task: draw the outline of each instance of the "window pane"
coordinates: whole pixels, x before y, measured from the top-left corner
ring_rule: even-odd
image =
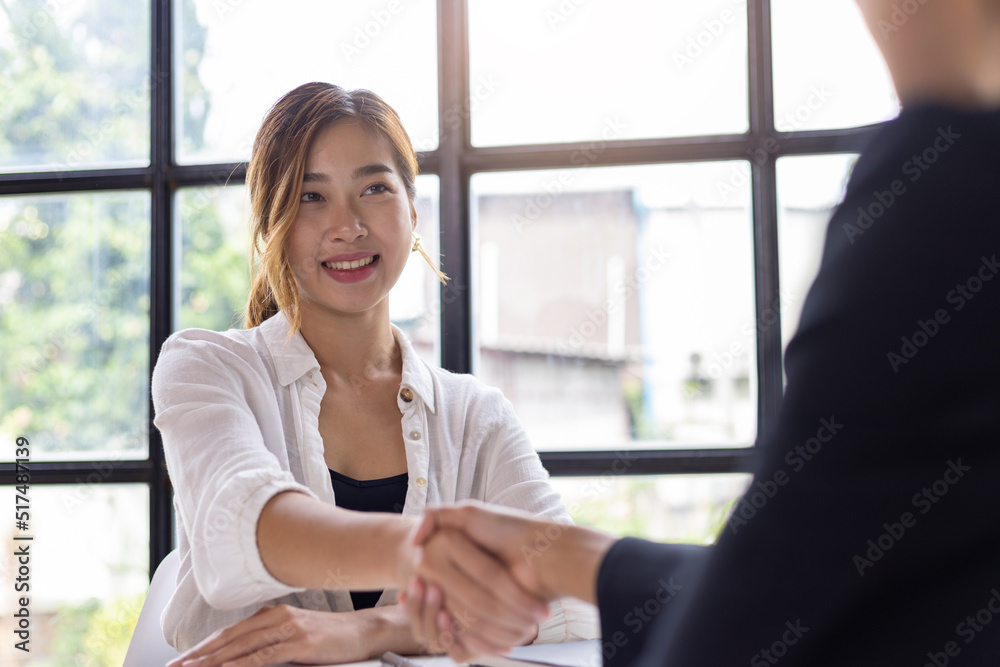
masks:
[[[13,578],[3,580],[19,570],[14,553],[17,546],[28,546],[30,557],[28,608],[30,616],[30,654],[14,649],[15,636],[8,630],[0,649],[0,663],[13,666],[44,665],[121,665],[148,586],[149,532],[149,495],[146,485],[111,485],[96,481],[107,477],[106,471],[97,469],[80,475],[81,485],[31,486],[29,531],[14,531],[13,521],[0,525],[4,545],[10,546],[0,558],[0,577],[5,593],[0,599],[0,615],[9,620],[17,610]],[[0,499],[7,508],[15,506],[15,487],[0,487]],[[11,538],[33,536],[32,541],[16,541]]]
[[[181,238],[174,259],[180,265],[175,274],[179,282],[174,289],[176,328],[182,329],[195,327],[219,331],[242,327],[244,310],[249,292],[250,272],[248,261],[248,206],[245,186],[186,188],[177,192],[175,207],[178,222],[174,228]]]
[[[177,194],[176,207],[178,219],[179,251],[174,254],[179,266],[174,292],[177,329],[196,327],[222,331],[243,326],[243,313],[249,291],[248,234],[249,207],[244,186],[181,189]],[[440,356],[440,285],[419,254],[412,254],[400,279],[390,294],[390,317],[410,336],[416,350],[431,363],[437,364]],[[439,256],[438,176],[420,175],[416,180],[418,229],[424,247],[433,258]]]
[[[775,106],[775,123],[778,131],[790,131],[854,127],[887,120],[898,115],[899,106],[888,71],[854,2],[824,2],[796,0],[772,0],[773,62]]]
[[[469,1],[470,58],[470,102],[473,145],[524,144],[745,132],[748,128],[747,77],[747,26],[745,5],[724,0],[650,2],[646,1],[541,3],[536,0]]]
[[[619,471],[610,470],[603,475],[592,477],[555,477],[550,480],[578,525],[591,527],[619,536],[635,536],[653,540],[699,544],[712,544],[725,525],[734,502],[743,494],[752,478],[746,474],[627,476],[621,473],[628,470],[629,460],[623,457],[616,465]]]
[[[96,192],[92,193],[0,197],[0,405],[0,443],[13,443],[18,435],[30,438],[35,459],[95,458],[121,456],[144,458],[147,452],[150,229],[150,199],[146,192]],[[3,460],[10,460],[12,447],[3,447]]]
[[[797,328],[803,302],[818,271],[828,223],[835,208],[842,199],[849,175],[857,156],[852,154],[779,158],[776,164],[778,204],[778,224],[780,305],[783,350]]]
[[[0,101],[0,172],[25,171],[60,171],[107,166],[143,166],[149,163],[150,87],[156,83],[150,81],[150,9],[148,0],[88,0],[80,2],[6,2],[0,16]]]
[[[280,96],[299,85],[312,81],[326,81],[348,88],[370,88],[397,110],[417,150],[431,150],[438,147],[436,9],[434,0],[327,2],[286,0],[276,12],[274,4],[263,0],[175,0],[176,28],[181,47],[175,55],[180,88],[177,97],[177,156],[180,163],[226,162],[247,160],[254,137],[264,114]]]
[[[479,174],[473,177],[474,228],[478,349],[477,373],[486,383],[500,387],[511,400],[538,450],[589,448],[749,445],[755,435],[756,381],[752,235],[745,162],[734,162],[511,173]]]
[[[398,282],[390,293],[390,317],[410,338],[418,354],[429,363],[435,366],[440,365],[440,341],[441,283],[419,253],[412,253]],[[439,179],[436,175],[423,175],[418,177],[416,182],[418,195],[416,202],[418,221],[417,232],[421,238],[421,244],[437,265],[447,272],[447,267],[442,260],[440,253]],[[444,289],[455,289],[449,282]]]

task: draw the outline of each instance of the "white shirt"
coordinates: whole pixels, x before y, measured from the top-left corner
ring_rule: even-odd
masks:
[[[308,590],[287,585],[274,578],[263,565],[256,543],[256,526],[263,507],[277,492],[300,491],[331,505],[336,503],[318,424],[320,401],[327,388],[314,354],[299,332],[289,338],[289,322],[280,311],[257,328],[220,332],[192,329],[175,333],[164,343],[152,378],[152,397],[175,495],[178,549],[181,561],[177,589],[160,619],[166,640],[182,652],[216,630],[250,616],[263,605],[284,603],[313,610],[342,611],[354,609],[347,590]],[[565,524],[571,521],[509,403],[497,389],[487,387],[473,377],[430,367],[416,355],[404,333],[392,328],[402,356],[402,379],[398,396],[409,480],[402,516],[419,516],[428,503],[451,503],[469,498],[516,508]],[[541,626],[537,642],[556,642],[597,637],[596,610],[581,602],[569,599],[553,602],[550,618]],[[384,591],[378,606],[394,603],[396,591]],[[329,589],[338,589],[339,574],[331,571]]]

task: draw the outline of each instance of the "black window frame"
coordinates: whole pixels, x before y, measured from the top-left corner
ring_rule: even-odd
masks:
[[[591,166],[611,166],[729,160],[750,160],[756,317],[772,320],[781,314],[766,310],[779,296],[776,160],[787,156],[860,152],[881,124],[837,130],[778,132],[774,120],[770,0],[747,1],[749,131],[739,134],[609,141]],[[144,190],[151,195],[150,370],[154,367],[160,348],[173,329],[173,196],[180,188],[244,183],[246,163],[178,165],[174,158],[174,73],[173,62],[174,0],[151,0],[151,127],[150,166],[141,168],[93,169],[60,173],[0,173],[0,195],[116,190]],[[469,39],[467,0],[437,0],[439,148],[420,155],[421,172],[439,176],[441,247],[453,285],[471,285],[470,181],[474,173],[567,168],[574,152],[587,149],[590,142],[474,147],[471,142],[469,114],[452,114],[445,123],[443,109],[470,109],[468,65]],[[773,430],[783,390],[781,320],[760,330],[756,345],[758,383],[757,436],[753,447],[698,448],[626,451],[632,462],[626,474],[703,474],[752,472],[758,442]],[[35,462],[32,466],[32,484],[81,484],[94,469],[111,470],[99,483],[147,484],[150,498],[150,574],[173,546],[172,496],[159,435],[152,423],[153,409],[149,407],[149,458],[132,461]],[[448,370],[471,373],[474,341],[470,289],[441,288],[441,365]],[[541,452],[542,461],[553,476],[603,475],[623,454],[618,447],[600,451]],[[14,485],[15,465],[1,463],[0,485]]]

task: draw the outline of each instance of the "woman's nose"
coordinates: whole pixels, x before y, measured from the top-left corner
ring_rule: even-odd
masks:
[[[367,231],[359,211],[349,206],[338,206],[333,208],[328,225],[327,234],[330,240],[351,243],[367,235]]]

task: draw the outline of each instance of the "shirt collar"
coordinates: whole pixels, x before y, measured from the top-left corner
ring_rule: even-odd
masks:
[[[282,386],[287,386],[296,381],[310,371],[319,369],[319,365],[312,350],[298,331],[289,338],[290,324],[282,310],[278,312],[260,325],[259,329],[274,362],[277,379]]]
[[[313,352],[299,331],[289,338],[290,324],[283,312],[279,311],[259,326],[261,334],[275,364],[275,370],[279,383],[283,386],[287,386],[298,380],[310,371],[319,369],[319,365]],[[409,387],[432,413],[436,412],[434,385],[433,378],[429,367],[417,354],[407,336],[396,326],[392,325],[393,334],[401,352],[402,362],[402,372],[401,387]]]
[[[421,359],[414,350],[410,341],[404,332],[394,325],[391,326],[402,356],[402,376],[401,387],[408,387],[414,392],[432,413],[436,413],[434,385],[432,374],[429,365]]]

